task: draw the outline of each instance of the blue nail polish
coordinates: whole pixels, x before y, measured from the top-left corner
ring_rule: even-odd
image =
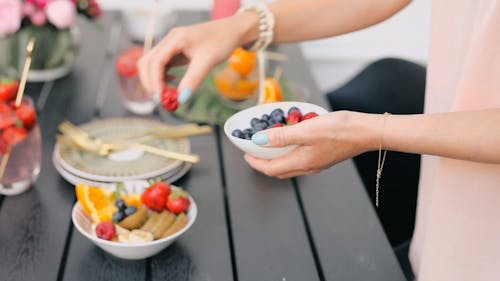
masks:
[[[178,98],[179,103],[183,104],[184,103],[190,98],[192,94],[192,90],[188,88],[184,88],[186,89],[183,89]]]
[[[253,135],[251,139],[252,139],[252,142],[258,145],[264,145],[268,143],[268,135],[264,133],[257,133]]]

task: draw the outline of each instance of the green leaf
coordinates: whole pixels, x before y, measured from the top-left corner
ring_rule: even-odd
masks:
[[[115,200],[119,199],[121,194],[125,194],[126,192],[125,186],[123,182],[118,182],[120,183],[117,183],[115,190],[113,193],[113,199]]]

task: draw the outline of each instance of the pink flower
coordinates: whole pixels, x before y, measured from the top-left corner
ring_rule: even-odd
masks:
[[[23,12],[25,16],[30,16],[34,14],[37,9],[37,8],[34,3],[27,1],[29,2],[25,2],[23,6]]]
[[[73,1],[67,0],[54,0],[49,2],[45,8],[45,11],[49,22],[51,23],[59,29],[68,28],[73,25],[76,19],[77,14],[75,5]]]
[[[31,2],[32,2],[38,6],[39,7],[43,9],[47,5],[50,0],[31,0]]]
[[[44,25],[47,21],[47,18],[44,11],[42,10],[36,10],[31,16],[30,14],[30,19],[32,23],[36,26],[40,26]]]
[[[94,18],[98,17],[102,15],[102,11],[101,8],[97,2],[98,1],[90,0],[88,6],[87,11],[88,15],[92,18]]]
[[[9,35],[18,31],[20,27],[22,16],[22,3],[18,0],[0,0],[0,37]]]

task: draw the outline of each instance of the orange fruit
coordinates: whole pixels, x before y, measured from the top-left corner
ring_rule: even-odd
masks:
[[[258,87],[258,79],[255,77],[250,77],[252,76],[242,78],[236,71],[229,67],[227,67],[217,72],[214,77],[215,86],[220,94],[230,99],[235,100],[243,100],[253,95]]]
[[[247,51],[241,48],[237,48],[232,54],[229,59],[229,63],[232,68],[241,75],[245,76],[249,74],[255,69],[256,61],[256,56],[255,52],[253,52]]]
[[[281,87],[278,81],[273,78],[267,78],[265,81],[265,92],[264,103],[269,103],[274,102],[283,101],[283,96]]]
[[[125,202],[127,206],[135,206],[138,210],[142,205],[141,198],[141,194],[125,194],[120,196]]]
[[[84,184],[78,184],[75,188],[77,200],[85,211],[92,219],[96,223],[103,221],[112,221],[112,217],[113,213],[117,211],[112,199],[110,192],[100,188],[91,186]]]

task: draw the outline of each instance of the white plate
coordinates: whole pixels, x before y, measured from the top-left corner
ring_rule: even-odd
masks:
[[[137,180],[157,177],[179,168],[183,165],[183,161],[163,157],[143,152],[142,150],[132,149],[112,154],[108,157],[102,157],[93,153],[89,153],[63,144],[57,143],[54,148],[54,153],[59,164],[66,170],[79,177],[95,181],[106,182]],[[142,118],[113,118],[94,121],[78,126],[93,136],[105,139],[115,138],[124,134],[128,134],[146,130],[159,130],[166,127],[166,125],[158,121]],[[190,153],[190,143],[187,138],[169,139],[157,138],[146,144],[155,146],[159,148],[187,154]]]
[[[137,190],[141,192],[151,184],[146,179],[134,180],[107,182],[96,181],[79,177],[64,169],[58,162],[54,153],[52,158],[54,166],[58,172],[65,180],[74,185],[81,183],[88,184],[86,185],[96,186],[104,188],[115,189],[117,182],[123,182],[128,189]],[[170,175],[162,176],[160,175],[158,178],[169,183],[172,183],[176,181],[186,174],[190,169],[192,165],[191,163],[184,163],[176,173]]]

